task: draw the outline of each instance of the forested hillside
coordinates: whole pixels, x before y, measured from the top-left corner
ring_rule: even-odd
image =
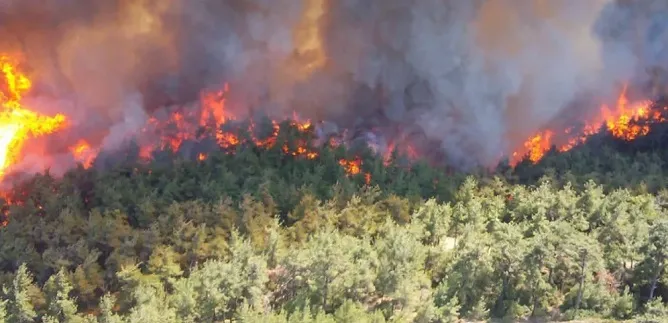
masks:
[[[351,176],[338,161],[353,154],[342,147],[320,149],[317,159],[286,155],[280,149],[241,145],[233,152],[213,152],[203,160],[186,160],[168,152],[157,152],[149,165],[138,160],[136,150],[128,149],[125,155],[97,159],[106,166],[72,170],[61,179],[44,174],[16,185],[4,198],[0,232],[0,322],[448,322],[495,319],[510,321],[530,318],[541,320],[599,319],[662,322],[668,315],[668,277],[665,268],[668,263],[668,193],[664,191],[667,169],[658,137],[649,136],[645,145],[630,147],[602,135],[586,145],[563,154],[551,153],[536,166],[526,161],[515,168],[501,167],[495,172],[456,173],[418,161],[409,164],[397,154],[388,164],[368,151],[356,151],[361,171]]]

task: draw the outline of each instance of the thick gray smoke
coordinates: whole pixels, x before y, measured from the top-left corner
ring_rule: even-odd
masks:
[[[308,117],[332,120],[343,126],[391,122],[422,131],[427,138],[438,143],[451,163],[463,166],[493,165],[516,148],[529,136],[565,116],[574,121],[598,106],[572,106],[577,98],[584,95],[602,100],[614,97],[621,81],[642,80],[644,68],[654,64],[666,65],[668,26],[665,1],[563,0],[389,0],[379,1],[357,0],[97,0],[54,0],[49,2],[30,0],[1,0],[0,5],[0,50],[24,53],[44,94],[75,102],[66,113],[95,129],[107,129],[104,145],[113,146],[120,136],[139,128],[147,114],[163,106],[195,101],[200,90],[229,82],[232,90],[231,107],[240,111],[250,108],[282,116],[294,110]]]

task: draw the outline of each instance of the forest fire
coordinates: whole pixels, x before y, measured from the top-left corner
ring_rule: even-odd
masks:
[[[602,105],[598,114],[586,123],[578,135],[573,128],[568,128],[560,132],[550,129],[546,130],[531,137],[523,144],[522,150],[513,153],[510,165],[514,166],[526,156],[533,163],[539,162],[554,145],[559,152],[565,152],[584,142],[591,136],[597,133],[604,128],[613,136],[622,140],[630,141],[649,134],[651,123],[665,122],[666,118],[660,110],[652,110],[653,101],[647,100],[642,100],[631,103],[627,97],[628,88],[625,84],[614,106]]]
[[[177,152],[185,141],[200,139],[207,134],[213,134],[219,147],[233,153],[233,149],[244,142],[237,133],[222,130],[223,124],[236,119],[226,111],[226,96],[229,91],[229,85],[225,84],[221,90],[201,93],[200,102],[200,109],[191,109],[173,112],[166,118],[160,119],[154,116],[148,120],[141,133],[158,139],[140,146],[140,159],[149,161],[156,150],[167,149]],[[18,70],[18,62],[13,60],[8,56],[0,56],[0,62],[6,83],[4,91],[0,93],[0,98],[3,110],[0,115],[0,178],[3,178],[22,157],[22,149],[31,137],[51,134],[65,129],[69,126],[65,115],[59,114],[53,117],[43,116],[24,107],[20,101],[31,87],[31,82],[27,76]],[[91,168],[100,150],[83,137],[67,149],[73,158],[85,168]],[[256,135],[257,123],[251,122],[247,129],[253,144],[258,147],[269,149],[276,145],[280,129],[278,121],[271,120],[271,133],[261,137]],[[280,151],[294,157],[313,159],[318,158],[318,153],[307,141],[301,140],[292,145],[283,144]],[[291,127],[303,133],[313,131],[313,125],[310,120],[302,120],[294,113],[290,122]],[[352,161],[343,160],[342,168],[352,175],[360,173],[361,160],[357,159]],[[197,155],[199,162],[208,159],[208,153],[202,152]]]
[[[187,112],[176,112],[172,114],[165,120],[159,120],[153,116],[141,132],[152,134],[159,134],[158,145],[142,145],[140,155],[145,160],[150,160],[153,152],[158,149],[170,149],[175,152],[179,150],[185,141],[201,139],[208,134],[212,134],[220,148],[232,153],[237,146],[244,142],[237,132],[226,131],[222,129],[226,122],[237,120],[226,111],[226,95],[229,91],[229,85],[224,85],[223,90],[212,93],[204,93],[201,98],[201,106],[199,110],[191,110]],[[269,149],[275,146],[280,130],[279,123],[275,120],[271,120],[271,133],[261,137],[256,135],[258,125],[254,122],[250,122],[247,131],[251,136],[250,140],[254,146]],[[319,154],[305,142],[302,141],[292,148],[285,144],[280,149],[287,155],[315,159]],[[302,121],[294,114],[290,125],[301,132],[307,132],[313,130],[310,120]],[[207,159],[208,154],[203,152],[198,154],[197,159],[202,161]]]
[[[207,136],[214,138],[217,146],[229,153],[234,153],[236,147],[244,143],[249,143],[259,148],[270,149],[277,145],[282,129],[277,120],[269,120],[269,124],[259,125],[253,119],[247,123],[247,137],[233,131],[224,130],[227,123],[239,121],[226,109],[230,85],[225,83],[219,90],[201,92],[198,109],[180,108],[162,117],[151,116],[137,136],[150,138],[139,143],[139,158],[145,161],[152,160],[154,152],[161,150],[179,151],[185,142],[202,140]],[[18,62],[7,56],[0,56],[0,64],[4,78],[4,90],[0,95],[3,110],[0,114],[0,178],[4,177],[22,157],[23,148],[31,138],[55,133],[69,127],[68,119],[63,113],[51,117],[41,115],[23,106],[21,100],[31,88],[31,80],[18,69]],[[649,132],[649,125],[638,122],[643,121],[663,122],[664,118],[660,112],[650,110],[651,101],[628,102],[625,87],[614,107],[602,106],[598,115],[589,122],[579,132],[572,128],[561,131],[549,129],[535,135],[525,142],[523,148],[512,155],[511,164],[515,165],[526,156],[533,162],[538,162],[551,147],[557,143],[558,151],[567,151],[581,143],[604,126],[613,136],[626,140],[632,140]],[[97,156],[100,152],[99,143],[92,142],[87,138],[78,138],[68,149],[72,158],[86,169],[92,167]],[[316,159],[319,155],[318,151],[305,136],[292,142],[281,143],[280,150],[286,155],[297,158]],[[363,170],[361,157],[339,160],[339,165],[350,175],[362,175],[368,185],[372,176]],[[290,127],[303,134],[314,133],[315,125],[309,120],[302,120],[294,113],[289,120]],[[397,142],[391,140],[387,147],[381,148],[385,162],[389,161],[391,152],[396,148]],[[418,153],[409,145],[401,149],[407,151],[410,159],[418,159]],[[193,157],[200,161],[206,161],[210,153],[201,150]],[[335,146],[344,142],[330,140],[329,144]],[[405,138],[396,138],[403,145],[407,145]],[[259,134],[261,129],[270,129],[263,134]]]

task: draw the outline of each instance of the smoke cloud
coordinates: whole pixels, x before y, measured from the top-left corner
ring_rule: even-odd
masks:
[[[383,0],[215,0],[56,0],[47,2],[32,0],[0,0],[0,51],[22,54],[31,69],[31,76],[38,82],[34,96],[50,97],[85,129],[105,130],[103,145],[111,147],[125,134],[137,130],[148,115],[167,105],[194,102],[201,90],[230,83],[232,108],[242,112],[250,108],[280,117],[295,111],[307,117],[329,120],[346,127],[390,122],[421,133],[431,142],[437,142],[450,163],[464,167],[492,166],[519,146],[527,137],[558,119],[577,121],[598,106],[573,105],[582,95],[603,100],[614,97],[621,81],[643,81],[647,67],[668,64],[668,9],[665,1],[581,0]],[[57,100],[70,100],[69,104],[59,104]]]

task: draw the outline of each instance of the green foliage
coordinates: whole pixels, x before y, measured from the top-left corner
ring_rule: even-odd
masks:
[[[60,270],[57,274],[51,276],[44,286],[44,290],[46,294],[47,304],[46,315],[52,320],[59,322],[83,322],[83,319],[77,315],[78,311],[76,301],[69,297],[73,289],[72,285],[64,270]]]
[[[4,297],[3,301],[5,304],[6,310],[7,322],[36,322],[38,315],[35,307],[36,299],[41,296],[40,290],[34,285],[33,276],[28,270],[26,265],[22,264],[17,270],[11,283],[8,287],[3,287],[3,291]]]
[[[101,297],[99,307],[98,323],[122,323],[123,319],[115,312],[114,307],[116,302],[116,298],[110,294],[106,294]]]
[[[0,300],[0,322],[5,322],[8,318],[7,312],[6,309],[7,302],[6,300],[2,300],[1,302]]]
[[[665,323],[668,316],[668,306],[663,302],[661,298],[657,298],[652,300],[646,304],[644,313],[635,321],[638,323]]]
[[[635,302],[632,295],[630,294],[628,286],[626,287],[621,295],[616,298],[614,303],[612,306],[610,316],[615,319],[622,320],[630,319],[633,315],[635,308]]]
[[[546,158],[539,164],[502,170],[504,177],[448,173],[420,162],[407,167],[397,155],[387,166],[382,159],[362,151],[362,172],[372,176],[368,185],[363,175],[347,176],[337,161],[352,154],[342,148],[322,148],[316,160],[285,155],[279,148],[265,149],[243,144],[234,152],[213,152],[206,161],[189,162],[157,151],[153,164],[141,164],[130,152],[107,170],[75,169],[59,180],[46,173],[19,184],[7,195],[15,203],[1,206],[9,210],[9,225],[0,228],[0,322],[359,322],[453,322],[494,318],[506,321],[593,318],[657,322],[668,314],[662,299],[668,298],[668,244],[667,191],[661,191],[664,165],[659,155],[636,152],[634,161],[605,149],[600,157],[585,148]],[[278,139],[292,145],[298,132]],[[642,170],[660,173],[642,175]]]

